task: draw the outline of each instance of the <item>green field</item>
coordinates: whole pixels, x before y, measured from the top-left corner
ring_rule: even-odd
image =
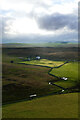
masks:
[[[76,82],[68,80],[66,81],[59,81],[55,82],[55,84],[61,86],[65,88],[71,88],[76,86]]]
[[[76,81],[78,80],[78,62],[70,62],[61,67],[57,69],[58,68],[56,68],[51,71],[51,73],[57,75],[55,76],[63,77],[67,77],[69,80]]]
[[[4,106],[3,107],[3,118],[78,118],[78,94],[76,93],[72,93],[68,94],[58,95],[43,97],[44,98],[38,98],[31,101],[28,101],[16,103]]]
[[[46,66],[51,67],[55,67],[60,65],[64,63],[63,61],[53,61],[46,59],[42,59],[38,60],[34,60],[21,62],[20,63],[28,64],[35,65]]]
[[[61,78],[64,77],[68,78],[66,81],[64,80],[56,82],[54,83],[61,86],[65,88],[68,88],[76,86],[77,83],[79,82],[78,69],[79,62],[70,62],[68,63],[57,69],[58,68],[54,68],[51,72],[51,74],[53,74]]]

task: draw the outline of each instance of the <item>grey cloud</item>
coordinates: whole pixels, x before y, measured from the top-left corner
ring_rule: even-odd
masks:
[[[0,20],[0,24],[2,27],[0,28],[2,32],[3,37],[5,34],[5,32],[9,31],[10,27],[10,26],[14,20],[14,18],[8,17],[2,17],[1,20],[2,18],[2,23]],[[9,26],[8,24],[9,21]],[[2,24],[3,25],[1,25],[1,24]]]
[[[37,20],[38,26],[42,29],[43,29],[51,31],[61,29],[65,27],[69,27],[67,28],[72,29],[77,30],[78,26],[77,27],[78,22],[77,18],[78,19],[76,15],[72,14],[67,14],[67,15],[56,13],[57,14],[46,15],[41,17],[37,17],[36,22]]]
[[[2,18],[0,16],[0,37],[2,34]]]
[[[0,18],[0,36],[4,35],[5,31],[6,32],[7,20],[8,19],[4,19],[1,15]]]

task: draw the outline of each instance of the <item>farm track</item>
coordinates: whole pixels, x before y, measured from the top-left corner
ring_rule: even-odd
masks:
[[[50,85],[56,86],[62,89],[61,91],[60,89],[60,91],[51,93],[46,95],[34,97],[35,98],[30,98],[30,97],[26,99],[18,100],[17,100],[13,102],[2,103],[2,105],[12,104],[15,103],[24,101],[28,101],[34,99],[48,96],[53,95],[64,94],[62,92],[62,90],[65,90],[67,90],[63,87],[55,84],[50,81],[48,81],[52,84]],[[66,62],[56,67],[43,66],[39,65],[34,65],[35,66],[46,67],[51,69],[48,71],[48,74],[61,80],[63,80],[61,78],[50,73],[52,70],[52,69],[59,68],[64,65],[68,63],[69,62]],[[20,64],[24,64],[26,63],[17,63]],[[31,65],[33,64],[25,64],[27,65]]]

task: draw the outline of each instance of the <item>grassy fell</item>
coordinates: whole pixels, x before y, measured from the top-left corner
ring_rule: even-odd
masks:
[[[48,74],[49,68],[45,68],[44,66],[44,68],[37,66],[22,65],[18,64],[4,63],[3,66],[3,81],[2,79],[3,87],[3,103],[6,102],[19,100],[20,99],[29,98],[30,93],[31,94],[35,94],[35,92],[38,96],[47,94],[59,91],[60,89],[61,91],[61,89],[55,86],[51,86],[48,84],[49,80],[55,80],[57,79],[49,75]]]
[[[68,94],[58,95],[43,97],[44,98],[38,98],[31,101],[29,101],[21,102],[9,105],[3,106],[3,118],[78,118],[78,94],[76,93],[72,93]]]

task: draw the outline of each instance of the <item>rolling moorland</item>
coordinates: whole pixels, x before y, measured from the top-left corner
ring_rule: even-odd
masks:
[[[2,63],[3,69],[3,77],[2,81],[3,89],[2,88],[3,96],[3,118],[78,118],[78,94],[80,85],[79,81],[78,72],[79,57],[78,56],[78,48],[76,47],[68,47],[70,48],[64,47],[30,47],[26,48],[17,47],[19,48],[13,47],[14,48],[3,47],[3,65]],[[38,95],[34,99],[29,96],[33,94],[34,94]],[[40,60],[35,60],[36,56],[41,56]],[[68,78],[67,80],[63,80],[62,77],[64,77]],[[30,61],[26,60],[31,57]],[[64,106],[64,111],[63,109],[61,106]],[[59,110],[60,112],[57,111]]]
[[[48,43],[9,43],[3,44],[3,47],[8,47],[8,48],[12,47],[16,47],[18,48],[21,47],[19,48],[28,47],[78,47],[80,45],[77,43],[63,42],[58,42],[52,43],[54,42],[50,42]]]

